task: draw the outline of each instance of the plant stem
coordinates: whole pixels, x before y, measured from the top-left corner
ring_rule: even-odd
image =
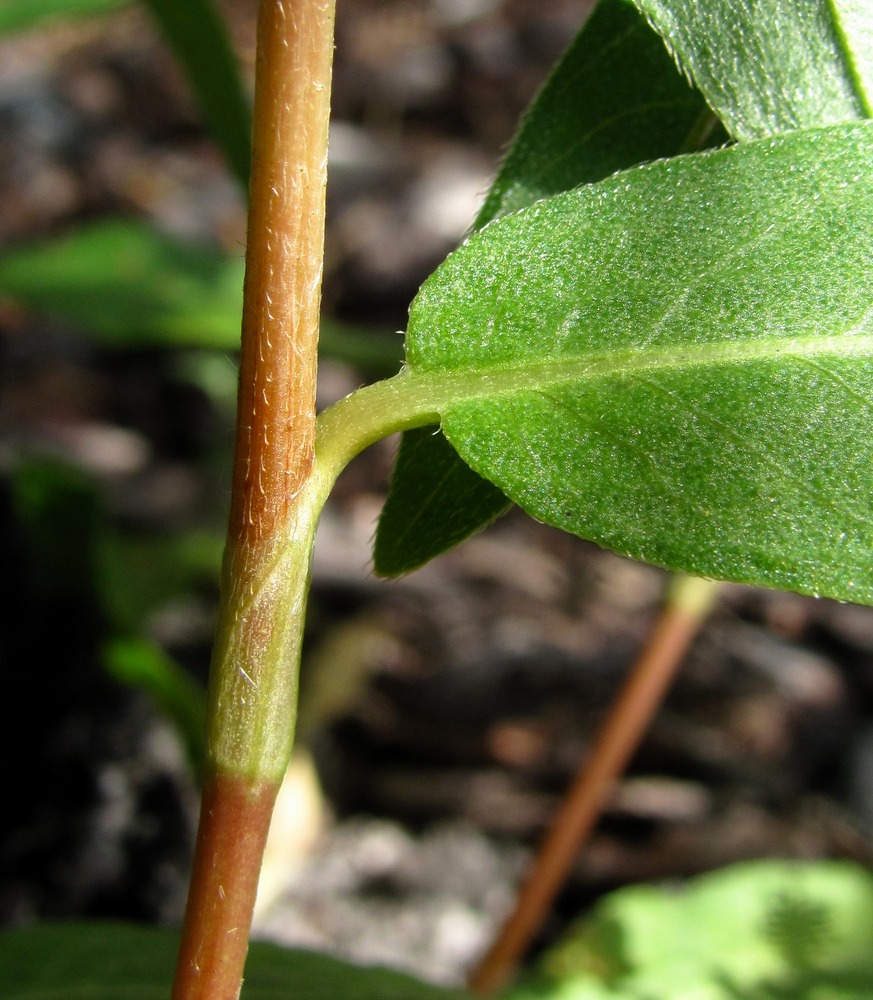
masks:
[[[671,582],[661,615],[601,729],[591,755],[580,770],[552,822],[510,916],[494,944],[470,976],[470,989],[481,996],[490,996],[509,981],[602,810],[607,797],[638,746],[690,644],[712,605],[719,584],[681,575]]]
[[[204,792],[191,886],[173,995],[174,1000],[236,1000],[239,994],[261,858],[276,793],[290,758],[296,709],[297,678],[311,547],[318,510],[318,492],[310,488],[315,436],[315,380],[323,248],[327,146],[335,0],[261,0],[259,8],[248,241],[243,312],[238,419],[229,531],[222,576],[222,596],[210,679]]]
[[[190,891],[188,923],[195,920],[197,928],[184,934],[174,988],[173,997],[237,997],[247,950],[252,901],[256,892],[261,860],[276,793],[271,784],[253,785],[250,781],[225,774],[217,774],[207,779],[203,787],[200,827],[198,834],[198,859],[194,869]]]

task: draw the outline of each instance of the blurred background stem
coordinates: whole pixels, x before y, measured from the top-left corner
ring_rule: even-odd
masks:
[[[686,652],[714,604],[719,585],[715,582],[681,575],[671,580],[660,616],[654,624],[645,645],[615,701],[595,741],[590,755],[584,762],[553,819],[511,913],[493,944],[469,978],[471,990],[481,996],[491,996],[512,978],[601,813],[611,791],[639,745],[680,666]]]

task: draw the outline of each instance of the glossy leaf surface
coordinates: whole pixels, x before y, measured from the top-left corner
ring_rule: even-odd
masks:
[[[753,139],[791,129],[848,121],[871,115],[870,70],[873,22],[857,0],[831,3],[827,0],[770,0],[766,3],[749,3],[745,0],[636,0],[638,6],[662,35],[684,71],[689,74],[735,139]]]
[[[175,963],[179,935],[166,930],[119,924],[94,924],[46,925],[0,933],[0,995],[9,1000],[165,1000]],[[287,950],[257,941],[250,946],[243,997],[247,1000],[287,1000],[290,996],[316,1000],[463,1000],[465,994],[422,984],[407,976],[383,969],[358,967],[315,953]]]
[[[593,181],[646,160],[675,153],[700,139],[712,122],[702,98],[681,77],[655,34],[627,0],[605,0],[597,8],[563,57],[526,116],[477,219],[477,229],[494,218],[532,204],[535,200]],[[495,487],[475,474],[430,431],[404,433],[389,496],[376,535],[374,562],[377,573],[392,576],[414,569],[486,525],[506,509],[507,500]]]
[[[407,357],[413,373],[445,379],[449,396],[442,412],[444,433],[466,461],[534,516],[630,556],[691,573],[873,603],[873,433],[873,313],[868,282],[873,256],[873,124],[861,123],[803,132],[645,166],[538,204],[474,234],[424,285],[411,310]]]

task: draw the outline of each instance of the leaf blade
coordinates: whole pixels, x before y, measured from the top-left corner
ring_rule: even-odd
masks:
[[[831,6],[839,39],[849,62],[855,88],[862,100],[865,117],[873,117],[873,8],[863,0],[831,0]]]
[[[166,996],[178,949],[178,932],[119,923],[95,923],[45,924],[23,929],[4,931],[0,936],[0,987],[6,1000],[155,1000]],[[339,995],[354,1000],[463,1000],[468,994],[421,983],[409,976],[381,968],[363,968],[312,952],[284,949],[262,942],[251,943],[246,970],[245,996],[250,1000],[281,1000],[290,996],[306,997],[310,1000],[331,1000]]]
[[[700,4],[693,0],[635,0],[638,7],[662,36],[680,66],[695,83],[735,139],[749,140],[796,128],[804,128],[859,119],[869,113],[870,97],[859,92],[855,63],[845,45],[845,28],[870,27],[869,19],[844,19],[842,28],[837,22],[829,0],[774,0],[762,5],[726,0]],[[862,49],[869,54],[870,40]]]
[[[707,109],[702,99],[679,75],[655,34],[626,0],[607,0],[599,4],[552,74],[526,116],[476,220],[475,228],[544,197],[601,178],[638,162],[678,152],[691,135],[697,135]],[[416,568],[492,522],[508,508],[508,500],[490,483],[469,470],[431,430],[403,433],[388,499],[378,525],[374,548],[374,570],[382,576],[396,576]],[[427,524],[426,533],[410,531],[411,523]],[[578,93],[592,93],[587,101],[578,101]]]
[[[656,163],[538,204],[475,235],[423,287],[410,312],[409,361],[413,374],[443,378],[453,387],[442,411],[444,432],[465,460],[536,517],[619,551],[686,572],[873,602],[873,571],[870,567],[873,471],[868,424],[873,401],[873,312],[866,283],[873,255],[873,124],[800,132],[707,154]],[[588,267],[584,284],[576,279],[580,266]],[[529,302],[542,303],[532,317]]]
[[[251,155],[251,114],[248,99],[243,88],[238,65],[222,16],[211,0],[144,0],[182,66],[215,140],[234,174],[244,190],[248,189]]]
[[[108,13],[128,4],[131,0],[7,0],[0,8],[0,35],[12,34],[25,31],[40,25],[43,21],[64,18],[86,17]]]

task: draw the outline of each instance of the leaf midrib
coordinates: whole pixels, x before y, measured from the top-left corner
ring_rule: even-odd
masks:
[[[446,409],[463,402],[505,394],[550,387],[583,379],[684,367],[691,368],[730,363],[745,363],[756,360],[793,357],[814,358],[833,356],[873,356],[873,334],[853,333],[851,329],[842,333],[792,338],[778,337],[757,338],[752,340],[641,349],[606,353],[584,353],[555,356],[544,361],[524,358],[497,366],[460,370],[421,371],[415,368],[400,376],[423,384],[429,380],[435,389],[442,385]]]
[[[393,433],[440,422],[456,407],[514,394],[539,392],[582,380],[683,368],[692,368],[788,358],[811,360],[832,357],[873,357],[873,333],[853,332],[865,328],[873,313],[873,307],[853,327],[841,332],[805,337],[771,337],[684,346],[675,345],[607,353],[595,352],[554,356],[542,362],[528,357],[485,368],[425,370],[409,365],[395,377],[360,389],[322,413],[318,421],[317,463],[319,468],[317,491],[326,490],[345,465],[364,448]]]

